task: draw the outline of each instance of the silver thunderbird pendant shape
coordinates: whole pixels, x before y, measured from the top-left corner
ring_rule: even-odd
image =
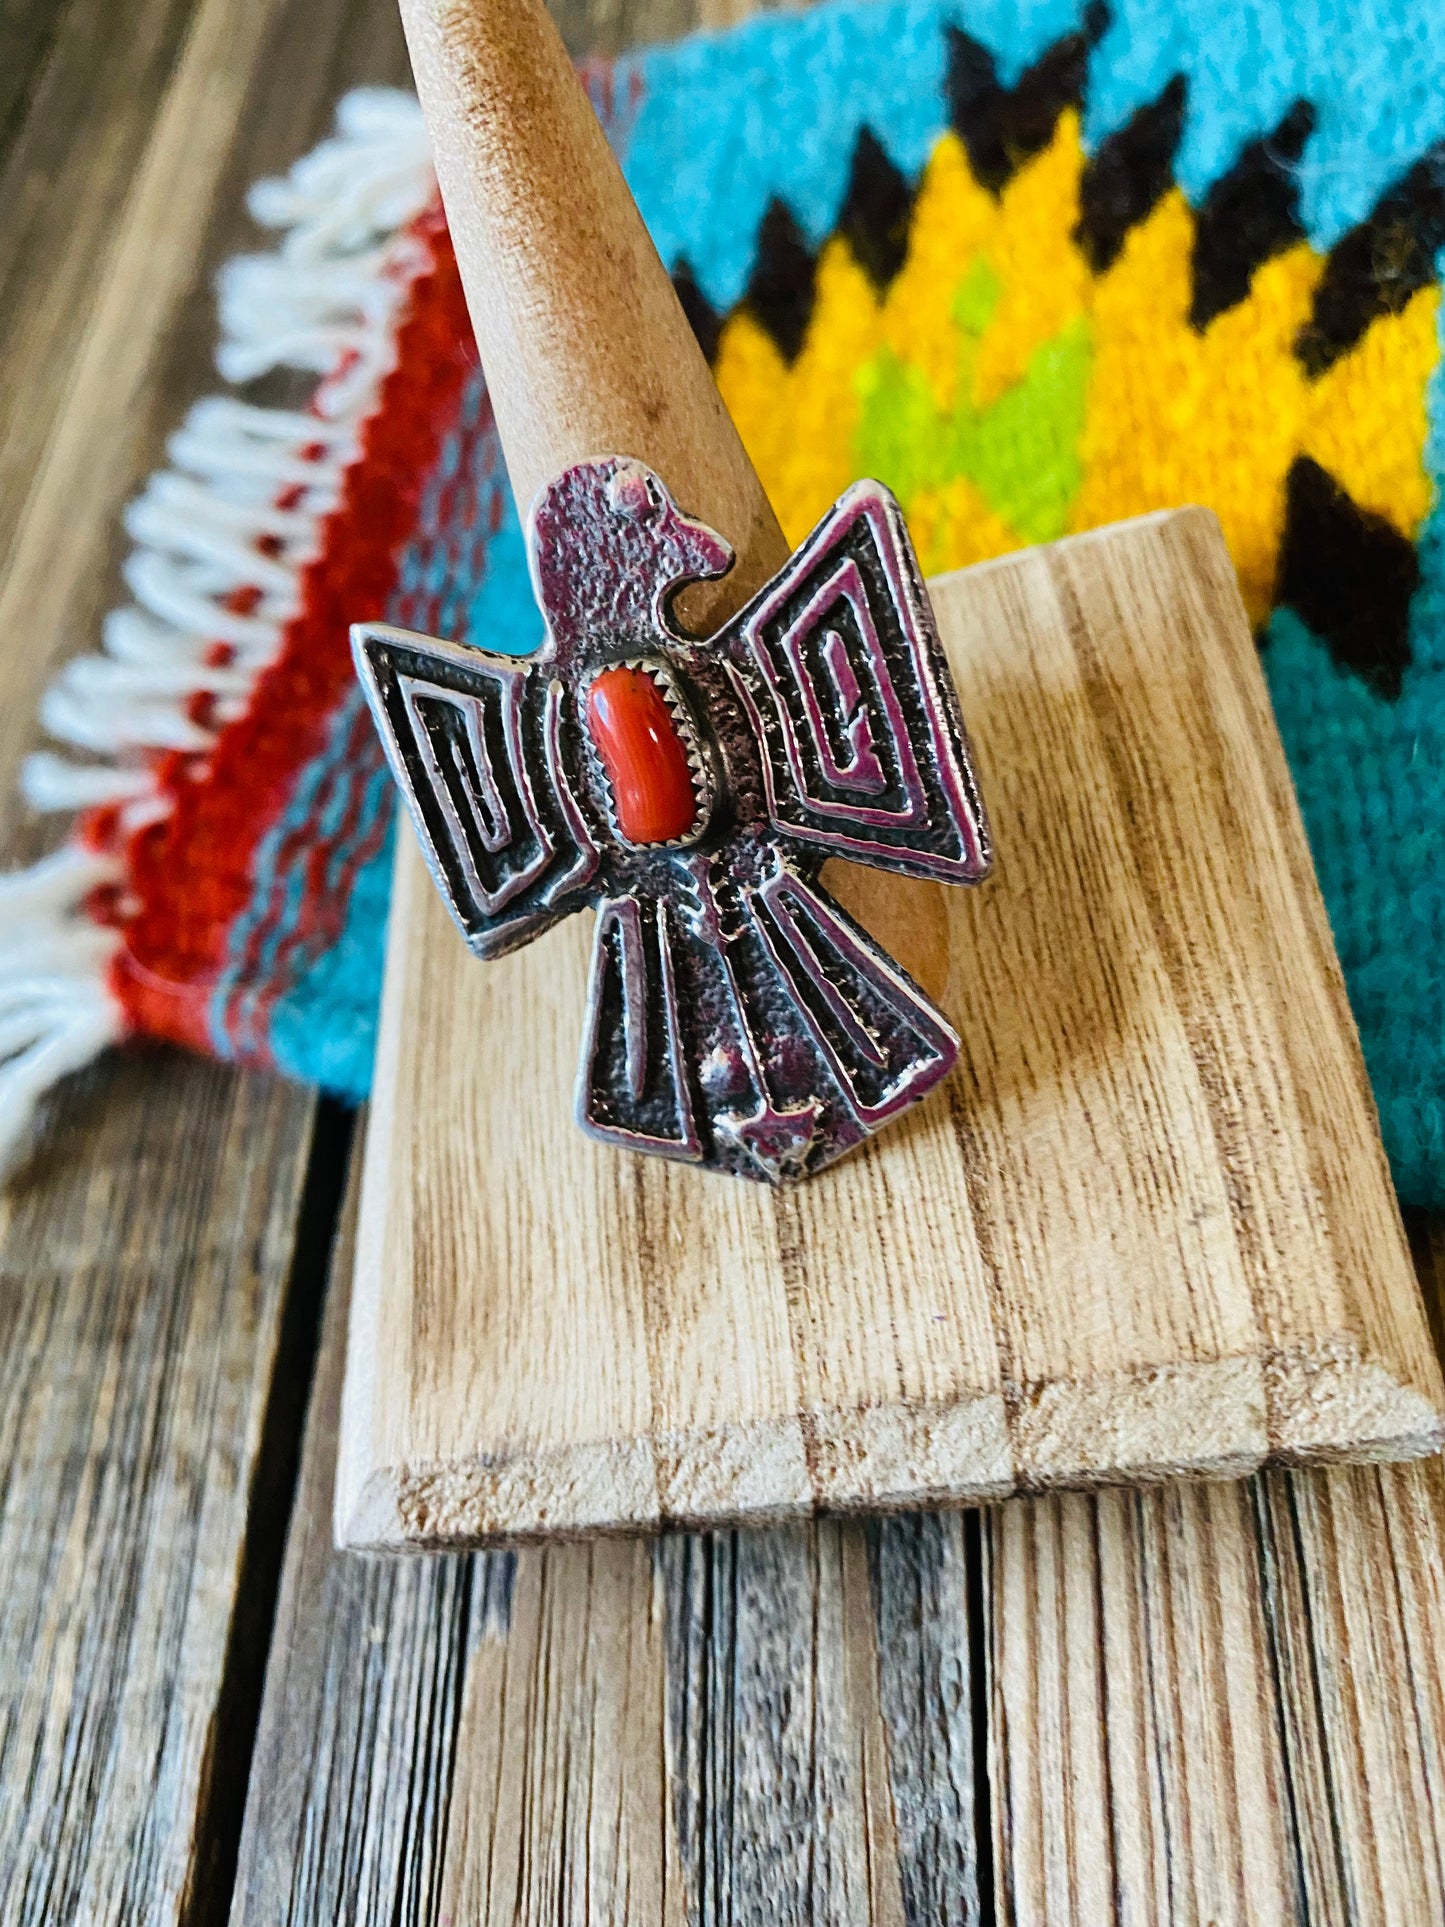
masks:
[[[955,1064],[960,1040],[934,1004],[821,886],[817,872],[831,855],[918,877],[973,884],[990,869],[988,830],[955,692],[900,508],[886,488],[866,480],[848,490],[772,581],[717,633],[702,641],[681,633],[669,611],[680,588],[727,571],[733,552],[719,535],[679,511],[658,476],[637,461],[611,456],[573,466],[542,489],[527,523],[530,563],[548,634],[538,654],[522,660],[371,623],[352,630],[357,668],[432,874],[471,949],[482,959],[503,955],[587,903],[597,910],[575,1109],[581,1129],[612,1144],[780,1185],[814,1174],[922,1098]]]

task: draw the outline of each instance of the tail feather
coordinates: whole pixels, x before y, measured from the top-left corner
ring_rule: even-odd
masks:
[[[826,1166],[930,1091],[953,1067],[960,1049],[955,1032],[929,1000],[821,888],[781,862],[766,882],[741,894],[744,915],[725,919],[702,910],[684,919],[666,902],[628,897],[609,901],[599,909],[577,1099],[577,1120],[589,1133],[626,1148],[650,1151],[775,1184],[791,1183]]]

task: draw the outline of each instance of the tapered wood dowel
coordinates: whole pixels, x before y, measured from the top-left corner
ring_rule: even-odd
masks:
[[[736,547],[738,563],[723,584],[696,585],[679,611],[694,628],[709,629],[773,573],[788,552],[786,542],[543,0],[402,0],[401,9],[450,229],[519,511],[524,514],[539,487],[572,462],[610,452],[638,457],[657,471],[683,509],[715,526]]]
[[[569,464],[605,453],[638,457],[658,472],[683,510],[713,525],[733,546],[738,560],[725,579],[692,585],[677,599],[677,615],[695,633],[706,634],[737,609],[785,561],[789,547],[543,0],[401,0],[401,11],[446,213],[519,513],[524,516],[538,489]],[[947,972],[947,920],[938,885],[836,863],[829,866],[829,886],[932,995]]]

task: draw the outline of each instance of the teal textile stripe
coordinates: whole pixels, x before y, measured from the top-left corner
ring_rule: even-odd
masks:
[[[991,0],[965,6],[947,0],[849,0],[792,18],[760,17],[738,29],[644,52],[620,63],[643,87],[622,159],[630,184],[668,267],[686,258],[713,307],[728,309],[742,296],[753,262],[758,228],[771,198],[782,199],[814,244],[831,230],[843,197],[858,131],[868,125],[901,173],[916,175],[944,124],[945,27],[955,24],[992,51],[1006,87],[1049,46],[1082,25],[1086,8],[1075,0]],[[1310,240],[1323,251],[1367,214],[1386,187],[1445,133],[1445,5],[1347,0],[1110,0],[1110,24],[1090,56],[1084,132],[1094,147],[1182,73],[1188,82],[1186,125],[1175,177],[1196,204],[1250,141],[1276,127],[1299,98],[1315,105],[1317,126],[1299,165],[1302,219]]]
[[[947,125],[948,31],[961,29],[990,52],[1005,88],[1086,20],[1080,0],[837,0],[804,13],[764,16],[736,30],[637,53],[618,64],[613,94],[630,104],[614,130],[628,179],[669,267],[686,265],[713,310],[725,314],[745,297],[769,205],[783,201],[810,247],[833,228],[846,192],[859,132],[867,126],[909,181]],[[1341,666],[1292,609],[1277,610],[1262,637],[1267,675],[1329,907],[1398,1185],[1407,1201],[1445,1205],[1445,516],[1438,502],[1418,542],[1419,586],[1410,609],[1410,660],[1395,696]],[[1181,74],[1187,85],[1174,176],[1196,206],[1242,154],[1305,101],[1314,119],[1292,168],[1300,225],[1318,250],[1330,249],[1412,168],[1445,200],[1445,101],[1445,5],[1421,0],[1111,0],[1106,21],[1092,15],[1083,109],[1086,144],[1093,150]],[[382,848],[350,872],[339,941],[300,959],[277,937],[292,976],[264,990],[274,1060],[294,1075],[358,1097],[368,1083],[381,964],[390,850]],[[475,439],[446,457],[478,464],[476,491],[429,490],[434,510],[407,568],[422,571],[452,634],[520,654],[540,639],[516,516],[495,472],[496,447]],[[1445,390],[1438,375],[1431,392],[1430,472],[1445,472]],[[286,879],[262,874],[257,889],[292,907]],[[217,1050],[233,1053],[219,1020]],[[298,814],[314,776],[296,789]]]
[[[1398,699],[1388,700],[1336,664],[1292,609],[1278,609],[1271,618],[1264,664],[1354,1010],[1398,1192],[1408,1202],[1445,1206],[1445,770],[1445,399],[1445,370],[1438,366],[1431,384],[1428,463],[1436,484],[1436,503],[1417,544],[1422,578],[1411,608],[1411,654]]]

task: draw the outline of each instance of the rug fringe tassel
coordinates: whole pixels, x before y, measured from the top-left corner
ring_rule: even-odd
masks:
[[[69,661],[41,699],[40,721],[55,741],[89,760],[42,751],[25,760],[20,785],[29,805],[40,812],[114,810],[114,847],[172,807],[161,777],[177,753],[201,765],[223,727],[242,714],[300,604],[302,571],[313,558],[395,354],[396,322],[411,283],[430,258],[408,230],[433,199],[435,186],[420,110],[408,93],[364,88],[340,101],[336,133],[279,179],[257,183],[247,202],[256,221],[282,234],[275,252],[233,260],[219,275],[219,373],[235,384],[287,369],[320,377],[307,407],[261,408],[230,394],[198,401],[168,444],[169,468],[153,476],[124,518],[134,548],[122,571],[133,602],[105,618],[100,651]],[[126,1019],[109,985],[109,967],[122,938],[88,914],[95,888],[123,881],[123,859],[97,856],[73,838],[55,857],[0,881],[0,1168],[17,1157],[37,1101],[54,1083],[124,1035]]]
[[[83,1066],[122,1033],[121,1015],[106,986],[106,971],[121,938],[90,917],[85,909],[94,891],[118,881],[119,863],[69,844],[29,870],[0,879],[0,1174],[10,1167],[24,1146],[35,1104],[62,1076]]]

